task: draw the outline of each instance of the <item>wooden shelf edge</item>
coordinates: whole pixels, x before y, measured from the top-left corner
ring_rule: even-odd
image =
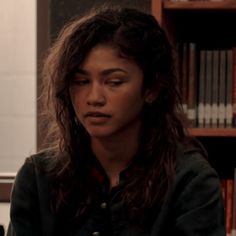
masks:
[[[6,179],[7,180],[11,180],[15,179],[16,175],[16,172],[3,172],[1,173],[0,171],[0,183],[1,181],[1,180]]]
[[[190,128],[189,131],[191,135],[201,137],[236,137],[236,128]]]
[[[231,0],[213,1],[184,1],[177,1],[164,0],[163,2],[163,6],[164,10],[208,10],[224,10],[232,11],[236,12],[236,2],[235,0]]]
[[[13,183],[0,183],[0,200],[1,204],[3,202],[10,202],[10,198],[12,189]]]

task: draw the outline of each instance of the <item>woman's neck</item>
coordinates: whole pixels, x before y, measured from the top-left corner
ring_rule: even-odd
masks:
[[[131,163],[139,148],[139,135],[140,129],[135,129],[130,132],[126,132],[125,135],[116,135],[115,137],[103,138],[91,138],[91,146],[94,153],[96,157],[99,161],[103,167],[109,178],[110,179],[111,187],[116,185],[119,181],[119,173],[123,170]]]

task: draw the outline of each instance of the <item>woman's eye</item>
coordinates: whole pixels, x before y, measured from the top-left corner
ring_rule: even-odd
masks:
[[[109,80],[108,79],[107,84],[114,87],[122,85],[124,82],[123,80]]]

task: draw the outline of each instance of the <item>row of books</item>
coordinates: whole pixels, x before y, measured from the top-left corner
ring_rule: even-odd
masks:
[[[216,49],[210,50],[198,48],[195,43],[183,43],[178,44],[177,55],[178,74],[181,94],[182,94],[183,103],[183,107],[189,122],[189,127],[211,127],[216,128],[220,127],[224,128],[229,127],[236,127],[236,48],[224,49]]]
[[[194,2],[198,1],[199,3],[199,1],[204,2],[202,1],[207,2],[222,2],[226,1],[227,3],[227,0],[168,0],[166,1],[175,2]]]
[[[222,192],[224,202],[225,214],[225,220],[226,230],[227,236],[236,236],[236,169],[235,167],[234,174],[234,179],[223,179],[221,180]]]

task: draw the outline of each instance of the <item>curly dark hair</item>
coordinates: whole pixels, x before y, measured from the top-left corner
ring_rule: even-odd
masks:
[[[79,197],[88,203],[78,207],[76,215],[82,215],[86,212],[86,208],[95,193],[88,186],[89,178],[87,173],[89,164],[83,157],[83,150],[89,146],[89,137],[82,125],[78,124],[69,93],[71,79],[76,70],[84,60],[92,48],[99,44],[108,44],[117,49],[121,53],[135,62],[142,70],[144,75],[143,88],[155,89],[157,97],[151,104],[144,105],[143,112],[142,132],[140,142],[139,159],[135,174],[129,180],[123,194],[123,200],[132,219],[140,217],[148,209],[154,205],[162,205],[175,175],[175,169],[177,146],[188,136],[182,120],[183,113],[176,79],[172,47],[165,33],[155,18],[151,15],[132,9],[109,8],[95,11],[79,19],[75,19],[66,25],[51,48],[45,61],[43,70],[44,84],[42,97],[47,115],[44,126],[48,131],[48,137],[45,144],[50,155],[50,172],[56,176],[58,183],[54,190],[54,208],[56,212],[70,196],[78,189]]]

